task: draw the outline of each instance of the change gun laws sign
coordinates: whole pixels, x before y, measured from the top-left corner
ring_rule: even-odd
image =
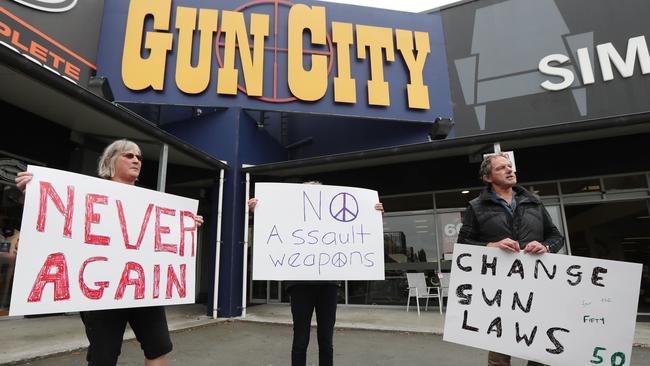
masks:
[[[255,195],[258,200],[254,216],[253,280],[384,280],[383,228],[381,212],[374,209],[374,205],[379,202],[377,191],[348,187],[306,184],[256,183]]]
[[[198,201],[106,180],[47,168],[30,166],[27,170],[34,174],[33,180],[27,185],[20,240],[11,300],[10,315],[19,315],[175,304],[194,303],[196,236],[196,226],[194,218],[198,205]]]
[[[630,366],[641,277],[642,264],[554,254],[537,255],[507,252],[497,249],[456,243],[453,256],[447,312],[445,321],[444,340],[494,351],[555,366],[565,365],[570,366]]]

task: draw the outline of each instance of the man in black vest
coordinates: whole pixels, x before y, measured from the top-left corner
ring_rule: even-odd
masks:
[[[464,215],[457,243],[480,245],[518,253],[521,249],[526,253],[538,255],[548,252],[554,253],[559,251],[563,245],[563,238],[551,219],[539,198],[520,186],[516,185],[517,181],[511,162],[506,154],[498,153],[486,157],[482,162],[479,173],[482,181],[487,185],[481,194],[470,202]],[[510,366],[510,355],[489,351],[488,366]],[[537,362],[529,361],[527,366],[544,366]]]

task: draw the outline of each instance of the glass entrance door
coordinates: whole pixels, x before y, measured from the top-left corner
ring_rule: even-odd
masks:
[[[571,244],[571,250],[574,255],[639,263],[643,264],[638,313],[650,314],[650,269],[648,263],[650,263],[650,217],[647,200],[637,200],[636,201],[610,202],[565,206],[565,210],[568,230]]]

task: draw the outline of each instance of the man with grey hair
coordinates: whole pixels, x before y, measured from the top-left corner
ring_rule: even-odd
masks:
[[[485,183],[486,187],[478,197],[470,201],[464,214],[457,242],[465,244],[480,245],[512,252],[518,252],[522,250],[526,253],[538,255],[548,252],[556,253],[562,248],[564,239],[552,221],[547,211],[539,198],[521,186],[517,185],[517,179],[507,154],[498,153],[487,156],[483,161],[479,171],[480,179]],[[488,366],[510,366],[510,355],[489,351]],[[543,364],[533,361],[528,361],[528,366],[543,366]]]

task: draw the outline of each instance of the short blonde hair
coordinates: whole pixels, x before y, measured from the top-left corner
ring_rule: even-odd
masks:
[[[118,156],[123,153],[134,150],[141,155],[141,151],[137,144],[129,140],[123,139],[115,141],[106,147],[99,159],[97,171],[100,178],[111,179],[115,173],[115,161]]]

